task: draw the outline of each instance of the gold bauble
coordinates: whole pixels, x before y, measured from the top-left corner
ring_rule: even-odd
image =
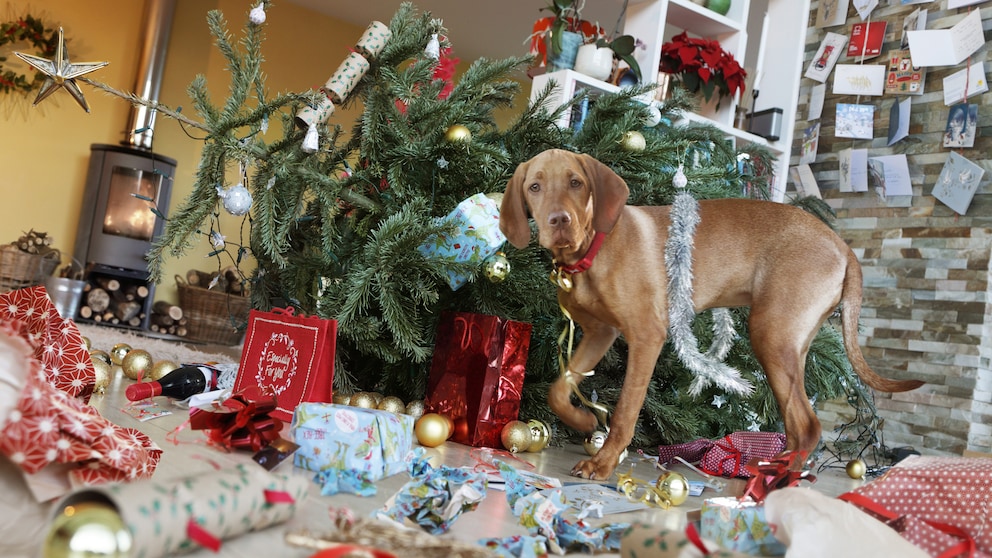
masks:
[[[387,396],[382,399],[376,407],[380,410],[387,411],[396,414],[404,413],[406,406],[404,402],[399,397],[393,396]]]
[[[851,479],[864,479],[867,467],[865,462],[861,458],[857,458],[850,461],[846,466],[846,472]]]
[[[686,478],[682,474],[672,471],[667,471],[659,476],[655,484],[656,487],[662,495],[666,496],[673,506],[677,506],[685,502],[689,495],[689,484]]]
[[[450,433],[447,419],[441,415],[436,413],[426,413],[419,418],[415,424],[415,433],[418,441],[422,446],[429,447],[435,447],[443,443],[447,440]]]
[[[382,393],[376,392],[370,392],[370,393],[373,398],[375,406],[375,408],[378,408],[378,406],[384,398],[385,397]]]
[[[154,361],[150,353],[141,349],[130,349],[123,358],[121,363],[121,367],[125,375],[131,379],[136,380],[140,377],[142,380],[147,381],[153,365]]]
[[[339,405],[350,405],[350,402],[352,395],[350,394],[334,393],[332,397],[332,403]]]
[[[155,381],[159,380],[167,374],[180,367],[179,363],[169,360],[160,360],[153,363],[151,370],[148,374],[147,379]]]
[[[110,505],[105,503],[87,502],[66,506],[52,521],[41,554],[45,558],[124,558],[130,555],[132,544],[132,535],[117,511]]]
[[[638,131],[629,131],[624,134],[621,145],[624,150],[632,152],[642,152],[646,147],[646,140],[642,133]]]
[[[88,351],[92,348],[91,341],[87,336],[82,336],[81,338],[83,347]]]
[[[114,364],[110,355],[106,352],[102,350],[96,349],[91,349],[89,352],[91,359],[97,359],[101,360],[107,364],[108,366]]]
[[[124,358],[128,352],[132,350],[131,346],[125,343],[119,343],[114,345],[110,353],[112,364],[121,366]]]
[[[415,418],[415,419],[419,418],[424,415],[425,409],[425,405],[423,400],[415,400],[408,403],[406,407],[405,413]]]
[[[359,392],[352,395],[350,399],[349,405],[362,408],[373,409],[376,407],[375,400],[372,394],[368,392]]]
[[[602,431],[595,431],[584,440],[583,446],[588,455],[595,456],[602,447],[606,440],[607,434]]]
[[[483,262],[483,271],[486,278],[493,283],[497,283],[501,282],[507,278],[511,269],[510,263],[503,252],[498,252],[486,258]]]
[[[445,140],[450,143],[466,143],[470,142],[472,138],[471,131],[465,125],[452,125],[447,130],[445,134]]]
[[[530,419],[527,424],[531,432],[532,441],[530,445],[527,449],[528,452],[539,452],[546,448],[550,441],[550,431],[546,424],[539,420],[535,419]]]
[[[517,453],[528,450],[532,442],[531,430],[528,424],[518,420],[514,420],[507,423],[503,428],[501,432],[501,440],[504,448],[513,453]]]
[[[100,394],[105,393],[110,384],[112,377],[112,369],[110,364],[100,358],[91,358],[92,363],[95,373],[94,392]]]

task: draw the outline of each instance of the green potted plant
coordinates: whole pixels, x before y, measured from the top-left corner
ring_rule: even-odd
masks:
[[[580,17],[585,0],[550,0],[549,4],[539,10],[551,12],[552,16],[539,19],[535,23],[531,37],[531,52],[546,60],[549,71],[573,68],[578,47],[598,36],[598,28]]]
[[[644,48],[643,43],[629,35],[622,35],[612,39],[602,37],[596,41],[596,45],[601,48],[607,48],[611,50],[614,59],[626,63],[634,74],[638,83],[641,82],[641,71],[638,63],[633,55],[637,47]]]

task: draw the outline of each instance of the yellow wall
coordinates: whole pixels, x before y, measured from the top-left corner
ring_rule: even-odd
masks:
[[[0,163],[3,200],[0,204],[0,244],[12,241],[30,228],[50,233],[67,263],[74,245],[91,143],[117,144],[123,139],[131,106],[125,101],[80,84],[92,111],[87,115],[65,91],[59,91],[35,107],[31,107],[34,96],[0,95]],[[3,21],[29,13],[54,26],[61,25],[65,31],[71,61],[110,61],[108,66],[87,76],[121,90],[133,90],[141,44],[144,3],[138,0],[48,0],[40,10],[37,2],[12,0]],[[282,1],[269,12],[263,54],[269,94],[320,87],[341,61],[364,29],[298,7]],[[206,23],[207,11],[219,8],[227,18],[232,35],[239,35],[252,3],[245,0],[178,0],[159,101],[172,107],[183,106],[183,114],[197,119],[185,89],[197,74],[205,75],[216,105],[222,105],[230,89],[225,60],[213,45]],[[188,137],[174,120],[159,116],[155,129],[154,151],[179,161],[172,198],[174,206],[190,193],[202,143]],[[156,298],[177,301],[173,275],[184,275],[189,268],[210,269],[216,264],[204,259],[210,244],[201,241],[197,249],[182,259],[169,261]],[[349,129],[357,114],[355,110],[339,111],[332,119]],[[234,238],[240,221],[232,219],[224,223],[224,232]],[[281,135],[280,123],[273,121],[271,135]],[[16,45],[14,50],[28,50],[30,45]]]
[[[58,91],[36,107],[31,107],[34,96],[0,94],[0,158],[2,197],[0,204],[0,243],[11,242],[30,228],[51,233],[67,264],[74,245],[91,143],[118,144],[123,139],[131,106],[126,101],[80,84],[92,111],[87,115],[65,91]],[[36,1],[11,0],[4,21],[29,13],[42,18],[48,26],[64,26],[71,61],[109,61],[110,65],[87,76],[121,90],[134,90],[142,35],[144,2],[137,0],[47,0],[41,9]],[[364,30],[283,1],[268,11],[263,55],[269,95],[317,88],[327,80]],[[206,76],[215,105],[222,105],[230,90],[225,60],[214,46],[206,24],[206,13],[213,8],[223,11],[232,34],[239,37],[253,0],[178,0],[159,101],[171,107],[183,106],[183,114],[198,120],[185,89],[198,73]],[[171,199],[174,207],[190,193],[202,143],[187,136],[175,120],[159,115],[155,130],[154,151],[179,161]],[[157,287],[156,298],[178,302],[173,276],[184,276],[189,268],[214,269],[216,262],[204,259],[210,247],[204,238],[190,254],[167,262],[162,283]],[[360,106],[338,111],[330,120],[349,131],[359,114]],[[240,221],[224,214],[223,231],[230,239],[236,239]],[[280,123],[274,120],[269,135],[274,139],[281,136]],[[496,114],[501,125],[513,117],[513,111]],[[524,105],[529,84],[522,85]],[[462,59],[459,69],[464,69],[471,61]],[[20,45],[16,50],[26,50],[30,45]]]

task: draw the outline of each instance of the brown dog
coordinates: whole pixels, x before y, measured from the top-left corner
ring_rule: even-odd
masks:
[[[571,474],[590,479],[608,479],[630,441],[656,361],[666,340],[669,322],[664,255],[670,208],[626,206],[629,191],[624,181],[608,167],[589,156],[551,149],[520,165],[507,185],[501,206],[500,227],[512,245],[524,249],[531,239],[527,209],[537,223],[539,243],[551,251],[559,267],[590,260],[590,250],[597,232],[606,234],[598,251],[592,250],[591,267],[571,275],[572,290],[559,289],[558,298],[584,333],[569,363],[570,378],[562,377],[550,387],[549,406],[565,423],[587,434],[597,427],[597,419],[589,410],[571,404],[572,382],[581,381],[581,373],[592,370],[621,333],[630,347],[626,375],[611,421],[609,434],[598,454],[575,465]],[[804,365],[809,345],[826,318],[841,304],[844,346],[856,373],[873,389],[890,392],[919,388],[923,381],[893,381],[879,376],[867,366],[856,340],[862,293],[862,276],[859,261],[847,245],[819,219],[798,208],[779,203],[739,199],[701,200],[693,260],[693,302],[696,312],[711,308],[750,306],[749,332],[755,355],[763,367],[783,417],[788,450],[814,451],[822,431],[805,392]]]

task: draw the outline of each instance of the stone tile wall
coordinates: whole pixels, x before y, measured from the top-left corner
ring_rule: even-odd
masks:
[[[917,378],[928,382],[923,388],[909,393],[876,395],[876,405],[884,424],[881,434],[888,447],[911,446],[925,454],[960,455],[965,449],[990,453],[992,442],[992,286],[990,279],[992,238],[992,93],[971,97],[968,101],[979,104],[979,127],[975,147],[957,152],[983,167],[986,173],[966,214],[960,216],[930,194],[950,150],[941,146],[948,108],[943,103],[942,78],[965,67],[965,62],[958,66],[928,69],[924,95],[913,96],[910,137],[886,148],[889,108],[898,96],[860,97],[832,95],[833,76],[827,80],[827,94],[822,116],[818,157],[811,166],[823,196],[838,213],[837,228],[862,261],[865,285],[861,343],[867,360],[879,374],[896,378]],[[907,153],[913,186],[913,196],[882,198],[877,192],[847,193],[838,192],[838,151],[848,148],[867,148],[870,156]],[[882,0],[871,19],[889,21],[882,57],[865,62],[884,64],[884,51],[898,48],[903,18],[918,7],[929,8],[928,29],[946,29],[955,23],[970,9],[981,9],[986,38],[992,25],[992,5],[984,1],[973,7],[946,10],[946,0],[903,7],[898,0]],[[874,141],[833,138],[836,103],[870,103],[875,105]],[[861,20],[852,6],[846,24],[821,30],[813,27],[819,1],[812,1],[804,60],[808,66],[826,31],[850,35],[850,25]],[[827,433],[831,424],[843,423],[853,418],[853,409],[843,401],[821,402],[819,411]],[[797,123],[792,165],[798,164],[802,131],[812,123],[800,119]],[[802,119],[809,111],[803,98],[816,83],[803,77],[799,114]],[[987,42],[971,59],[985,61],[986,71],[992,71],[992,56]],[[839,63],[854,63],[842,57]]]

